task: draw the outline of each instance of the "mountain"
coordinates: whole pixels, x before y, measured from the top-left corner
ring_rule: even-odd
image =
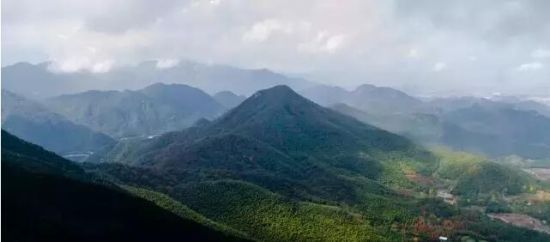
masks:
[[[453,123],[467,131],[479,134],[488,138],[484,142],[479,144],[479,149],[488,154],[496,156],[501,156],[515,154],[525,157],[535,159],[540,159],[550,157],[550,118],[533,111],[526,111],[505,107],[495,106],[491,104],[487,105],[480,103],[474,105],[448,112],[443,115],[443,119]]]
[[[430,145],[444,145],[455,149],[487,155],[493,157],[516,155],[532,159],[542,159],[550,157],[548,140],[549,120],[545,114],[547,110],[545,105],[530,101],[519,101],[515,99],[495,100],[474,97],[438,98],[424,102],[395,89],[368,85],[363,85],[350,92],[337,87],[321,86],[304,90],[303,93],[317,102],[326,105],[332,109],[378,127],[410,138],[417,142]]]
[[[465,172],[458,178],[452,192],[467,197],[475,197],[481,194],[488,194],[501,193],[507,195],[516,195],[527,191],[530,186],[531,180],[528,175],[523,172],[514,170],[510,168],[491,162],[482,162],[466,168]]]
[[[546,104],[532,100],[524,99],[512,96],[498,96],[491,98],[491,100],[504,103],[510,104],[513,108],[528,111],[534,111],[539,113],[547,117],[550,117],[550,106]]]
[[[373,85],[365,84],[356,88],[344,102],[350,105],[371,113],[407,113],[414,112],[421,109],[423,106],[423,102],[399,90],[387,87],[378,87]]]
[[[29,141],[39,144],[50,150],[62,155],[81,154],[85,156],[90,153],[97,152],[113,145],[115,141],[106,135],[92,130],[84,126],[73,123],[64,117],[47,109],[39,103],[22,97],[6,90],[2,90],[2,128]]]
[[[330,106],[335,104],[344,102],[345,99],[351,94],[346,90],[340,87],[335,86],[321,85],[317,85],[312,87],[311,87],[304,90],[300,91],[300,94],[309,99],[323,106]]]
[[[441,97],[432,99],[427,101],[428,104],[438,109],[441,113],[450,112],[460,109],[470,107],[474,105],[482,105],[486,107],[499,108],[510,107],[510,105],[506,103],[495,101],[489,99],[477,97],[469,96],[464,96],[462,97]]]
[[[371,114],[348,105],[346,104],[340,103],[329,107],[332,109],[343,114],[345,114],[367,123],[371,124],[375,126],[407,137],[419,143],[427,144],[440,143],[442,138],[446,133],[446,127],[453,125],[449,124],[445,124],[437,115],[426,113],[407,113]]]
[[[71,81],[72,77],[56,73],[50,72],[48,69],[48,63],[43,63],[35,65],[25,62],[3,67],[1,75],[2,79],[2,88],[21,94],[26,97],[36,99],[51,96],[58,95],[69,92],[73,92],[79,89],[78,85],[86,85],[85,76],[72,79],[81,81]]]
[[[314,199],[356,199],[355,185],[342,177],[361,177],[361,179],[386,180],[385,167],[395,165],[386,154],[408,157],[400,161],[412,166],[420,167],[427,172],[435,162],[428,153],[423,151],[408,140],[404,138],[363,123],[320,106],[302,97],[286,86],[277,86],[256,93],[235,108],[211,123],[177,133],[171,133],[135,144],[128,142],[121,142],[105,159],[127,164],[153,166],[159,169],[172,170],[195,174],[185,179],[197,176],[196,171],[213,176],[236,176],[247,181],[293,196],[302,196]],[[399,170],[391,176],[403,176]],[[288,184],[281,188],[278,184]],[[289,190],[287,186],[297,187]]]
[[[434,188],[447,186],[447,182],[435,176],[440,163],[437,157],[406,139],[323,107],[302,97],[286,86],[277,86],[256,93],[242,103],[219,118],[178,132],[173,132],[149,139],[123,140],[97,164],[87,164],[87,171],[115,179],[118,183],[144,187],[167,194],[209,219],[227,225],[261,241],[332,241],[347,238],[353,241],[401,241],[408,237],[423,241],[435,240],[443,235],[458,241],[473,237],[477,240],[513,241],[518,240],[533,241],[548,239],[545,235],[508,226],[488,219],[476,211],[464,210],[446,204],[435,197]],[[483,181],[477,178],[485,173],[473,173],[472,177],[461,181],[466,186],[476,186]]]
[[[74,122],[105,133],[113,137],[118,138],[133,136],[146,136],[157,135],[165,132],[183,129],[190,126],[201,118],[213,118],[221,114],[226,109],[208,95],[199,89],[180,84],[165,84],[157,83],[136,91],[89,91],[82,93],[54,97],[46,100],[46,105],[57,112],[64,115]]]
[[[216,231],[191,220],[182,218],[147,201],[132,195],[112,185],[105,185],[100,182],[96,182],[77,165],[37,146],[26,142],[2,130],[2,239],[6,241],[130,241],[172,240],[177,239],[189,241],[239,241],[239,238]]]
[[[221,104],[225,107],[229,109],[236,107],[246,99],[246,97],[242,95],[237,95],[229,91],[223,91],[217,93],[213,95],[213,97],[217,102]]]
[[[304,96],[319,104],[329,107],[341,103],[345,104],[371,114],[379,114],[383,115],[420,112],[432,112],[431,108],[423,103],[422,101],[403,92],[389,87],[380,87],[368,84],[363,84],[352,91],[348,91],[339,87],[320,85],[306,89],[301,92]]]
[[[483,103],[472,102],[460,103],[454,101],[446,105],[439,104],[444,107],[442,112],[436,114],[422,113],[374,114],[365,112],[344,104],[335,105],[330,108],[376,126],[408,137],[418,142],[431,145],[444,145],[454,149],[487,155],[491,157],[499,157],[513,155],[519,155],[526,158],[535,159],[542,159],[550,157],[549,135],[550,119],[533,111],[526,111],[515,109],[504,104],[484,101]]]
[[[303,89],[313,85],[305,79],[288,77],[265,69],[242,69],[229,66],[204,64],[188,61],[182,61],[171,67],[162,66],[159,61],[146,61],[134,66],[119,67],[106,72],[96,73],[87,71],[67,72],[55,71],[54,64],[47,62],[38,64],[20,63],[2,67],[2,79],[4,88],[34,99],[41,99],[71,93],[83,92],[89,90],[115,90],[136,89],[159,82],[191,85],[211,93],[229,90],[240,95],[248,95],[260,89],[280,84],[289,85],[298,89]]]

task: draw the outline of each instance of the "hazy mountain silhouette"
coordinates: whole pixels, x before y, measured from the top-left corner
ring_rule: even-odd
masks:
[[[64,115],[71,120],[75,122],[105,133],[117,138],[132,136],[140,136],[157,135],[165,132],[183,129],[190,126],[202,117],[210,119],[222,114],[225,108],[202,90],[181,84],[174,84],[168,85],[159,83],[134,91],[89,91],[82,93],[60,96],[48,99],[46,103],[48,107]]]
[[[248,95],[258,90],[280,84],[289,85],[299,90],[314,85],[307,80],[289,77],[264,69],[242,69],[234,67],[221,65],[210,65],[187,61],[182,61],[178,64],[167,68],[159,68],[157,61],[146,61],[134,66],[118,67],[107,72],[93,73],[88,71],[70,72],[54,72],[49,70],[51,63],[47,62],[35,65],[27,63],[19,63],[2,67],[2,79],[4,88],[34,99],[39,99],[72,93],[82,92],[90,90],[115,90],[136,89],[159,82],[185,84],[196,87],[211,93],[223,91],[230,91],[240,95]]]
[[[90,152],[97,152],[112,145],[116,142],[105,134],[93,131],[85,126],[76,124],[70,121],[61,115],[50,111],[39,103],[22,97],[8,91],[2,90],[2,128],[12,133],[62,155],[78,153],[86,154]]]

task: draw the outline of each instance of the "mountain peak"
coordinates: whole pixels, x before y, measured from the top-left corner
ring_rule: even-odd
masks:
[[[358,90],[373,90],[378,88],[377,86],[370,84],[363,84],[359,86],[354,90],[360,91]]]
[[[156,90],[175,89],[177,88],[182,89],[198,89],[185,84],[175,83],[168,83],[158,82],[153,84],[152,84],[140,90]]]
[[[269,95],[287,95],[291,94],[298,95],[297,93],[292,90],[289,86],[285,85],[276,85],[276,86],[258,91],[257,93],[252,96],[255,96],[256,94]]]
[[[217,93],[212,96],[216,101],[224,106],[229,109],[237,106],[245,100],[246,100],[246,97],[241,95],[237,95],[234,93],[230,91],[222,91]]]
[[[285,85],[278,85],[270,88],[258,91],[246,100],[240,105],[235,109],[263,109],[279,107],[296,107],[301,109],[307,107],[312,107],[317,108],[318,105],[311,101],[303,97],[297,93],[289,87]]]
[[[258,91],[249,98],[250,100],[257,99],[271,100],[275,101],[286,102],[295,99],[300,99],[307,100],[307,99],[301,96],[288,86],[284,85],[279,85],[269,88]]]

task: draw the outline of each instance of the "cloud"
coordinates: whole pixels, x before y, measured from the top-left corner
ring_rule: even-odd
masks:
[[[38,0],[3,0],[2,5],[2,61],[4,65],[22,61],[54,61],[56,71],[103,71],[148,60],[162,60],[157,63],[160,68],[173,64],[169,60],[195,60],[201,62],[226,64],[248,68],[267,68],[286,73],[304,73],[317,81],[338,85],[355,86],[365,82],[402,88],[415,92],[444,93],[451,91],[469,94],[473,91],[487,94],[497,91],[507,94],[516,93],[528,94],[541,93],[549,82],[548,71],[541,67],[535,71],[530,71],[528,80],[519,69],[534,70],[529,61],[546,65],[549,57],[550,23],[550,1],[538,0],[448,0],[392,0],[388,1],[358,0],[251,1],[247,0],[169,0],[157,2],[145,0],[50,0],[46,3]],[[518,60],[526,60],[525,67],[518,66]]]
[[[415,48],[412,48],[408,51],[407,56],[407,57],[412,58],[419,58],[420,56],[420,52],[419,50]]]
[[[156,67],[159,69],[165,69],[173,67],[179,64],[180,61],[176,59],[161,59],[156,62]]]
[[[435,63],[432,69],[435,72],[439,72],[445,70],[447,68],[447,64],[444,62],[438,62],[436,63]]]
[[[550,58],[550,49],[537,49],[533,51],[531,55],[534,58],[539,58],[541,59],[546,58]]]
[[[69,72],[88,71],[94,73],[101,73],[108,72],[113,67],[114,61],[112,60],[93,61],[87,58],[77,58],[73,59],[68,59],[61,61],[57,61],[51,62],[48,67],[50,71],[57,72]]]
[[[542,63],[538,62],[532,62],[530,63],[526,63],[522,64],[519,66],[517,68],[518,71],[535,71],[540,69],[544,67],[544,65]]]
[[[346,36],[342,34],[336,34],[332,35],[326,31],[321,31],[312,39],[302,43],[298,45],[298,50],[302,52],[315,53],[327,53],[331,54],[334,53],[340,49],[345,45]]]
[[[273,34],[277,32],[280,32],[288,34],[292,32],[293,28],[292,24],[282,22],[276,19],[269,19],[259,22],[255,23],[249,30],[245,32],[243,36],[243,40],[247,42],[262,42],[266,40]]]
[[[329,37],[324,45],[324,49],[329,52],[332,53],[343,46],[345,40],[345,36],[343,35],[336,35]]]

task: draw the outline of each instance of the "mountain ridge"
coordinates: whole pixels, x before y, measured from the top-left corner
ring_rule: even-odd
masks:
[[[101,131],[117,138],[132,136],[145,136],[156,135],[166,132],[182,129],[190,126],[201,118],[213,118],[221,114],[226,109],[210,96],[201,90],[184,84],[165,84],[157,83],[135,91],[128,90],[122,91],[89,91],[81,93],[63,95],[46,100],[46,105],[69,118],[74,122],[87,126],[95,130]]]
[[[133,66],[118,67],[103,73],[95,73],[87,71],[63,72],[52,70],[53,62],[45,62],[37,64],[32,64],[24,62],[2,67],[2,76],[4,87],[19,93],[29,98],[36,99],[42,99],[69,93],[76,93],[91,89],[102,90],[115,89],[113,90],[136,89],[159,82],[185,84],[197,87],[210,93],[214,93],[228,90],[240,95],[249,95],[257,90],[280,84],[290,85],[299,90],[313,85],[310,81],[299,78],[290,77],[265,69],[246,69],[223,65],[202,64],[197,62],[183,60],[173,66],[165,68],[158,67],[158,61],[145,61]]]
[[[247,241],[245,239],[221,232],[194,221],[174,214],[157,206],[151,202],[134,196],[112,184],[84,171],[80,166],[40,147],[22,140],[2,130],[2,205],[3,215],[2,238],[9,241],[128,241],[149,241],[157,239],[165,240],[182,239],[193,241]]]
[[[3,128],[25,139],[43,146],[60,154],[64,155],[76,153],[83,153],[98,152],[113,145],[115,142],[112,138],[100,132],[94,131],[85,126],[77,124],[57,113],[51,111],[41,104],[35,101],[29,100],[7,90],[2,90],[2,124]]]

